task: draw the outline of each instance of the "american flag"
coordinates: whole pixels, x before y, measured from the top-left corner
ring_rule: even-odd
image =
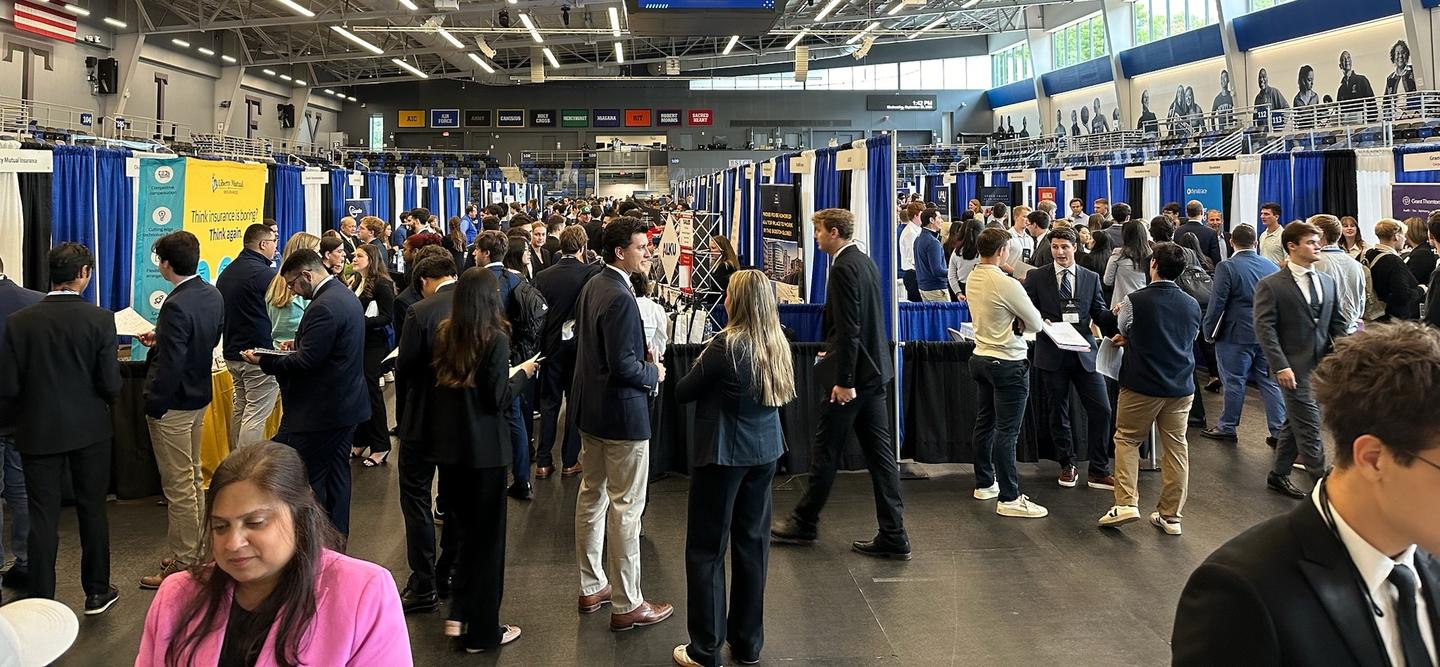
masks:
[[[13,22],[17,29],[67,42],[76,42],[77,24],[74,16],[64,11],[60,4],[47,2],[43,0],[14,0]]]

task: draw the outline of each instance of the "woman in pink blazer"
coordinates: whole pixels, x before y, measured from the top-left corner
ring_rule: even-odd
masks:
[[[292,448],[272,443],[259,443],[235,451],[216,469],[206,500],[207,537],[214,561],[168,577],[161,585],[147,615],[136,666],[175,667],[195,665],[290,667],[298,665],[413,665],[407,630],[394,582],[389,572],[374,564],[347,557],[327,548],[339,539],[309,488],[304,465]]]

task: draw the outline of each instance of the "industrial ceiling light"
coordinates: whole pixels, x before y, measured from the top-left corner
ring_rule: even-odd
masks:
[[[88,10],[75,5],[66,4],[62,6],[65,11],[80,16],[88,16],[92,13]]]
[[[846,44],[852,44],[860,40],[868,33],[876,28],[881,24],[878,20],[870,24],[860,32],[854,35],[846,41]]]
[[[301,79],[295,79],[294,82],[297,86],[308,86],[308,81]]]
[[[350,102],[352,102],[352,103],[357,101],[355,97],[351,96],[344,98],[346,99]]]
[[[974,7],[979,4],[981,0],[967,0],[961,5],[961,9],[969,9]]]
[[[625,63],[623,47],[623,43],[619,42],[615,42],[615,49],[616,59],[618,64],[623,64]]]
[[[618,8],[614,6],[608,7],[608,13],[612,34],[614,36],[618,37],[622,35],[619,20]]]
[[[418,6],[411,0],[399,0],[399,2],[402,6],[411,11],[415,11],[418,10]]]
[[[786,51],[794,49],[799,42],[809,33],[809,27],[804,28],[789,41],[785,47]]]
[[[945,18],[941,17],[917,31],[911,34],[906,37],[907,40],[914,39],[923,33],[944,24]]]
[[[841,1],[842,0],[829,0],[829,2],[825,5],[816,16],[814,20],[818,21],[822,20],[838,7]]]
[[[307,8],[297,3],[293,0],[276,0],[282,5],[288,8],[299,15],[309,18],[313,18],[316,14]]]
[[[392,58],[391,61],[398,66],[417,77],[424,79],[428,79],[429,75],[399,58]]]
[[[335,95],[335,91],[332,89],[324,89],[323,93],[328,94]]]
[[[276,74],[275,70],[269,69],[264,69],[263,68],[262,73],[269,76],[275,76]]]
[[[104,17],[103,22],[115,28],[124,29],[128,27],[126,23],[117,19],[110,17]]]
[[[896,2],[886,13],[887,16],[892,16],[898,13],[905,7],[905,3],[901,0],[897,0]]]
[[[436,31],[439,35],[456,48],[464,48],[464,44],[450,32],[443,28],[436,28]]]
[[[188,48],[192,45],[189,42],[181,39],[176,38],[171,40],[172,44],[179,46],[183,48]]]
[[[475,53],[468,53],[468,57],[489,74],[494,74],[495,72],[492,66],[488,64],[485,60]]]
[[[542,49],[547,60],[552,67],[559,68],[560,64],[552,51],[549,47],[545,47]]]
[[[336,25],[331,29],[353,43],[371,52],[376,55],[383,55],[384,51],[379,47],[357,36],[343,27]]]
[[[739,35],[733,35],[729,40],[721,55],[729,55],[735,47],[740,39]]]
[[[543,43],[543,38],[537,30],[528,13],[521,13],[519,16],[521,22],[529,31],[532,37],[536,43]]]
[[[280,73],[279,78],[285,81],[292,81],[293,79],[290,75],[286,74],[281,74]]]
[[[200,53],[207,56],[212,56],[216,53],[211,49],[204,47],[198,47],[197,50]]]
[[[221,57],[222,61],[232,64],[237,63],[237,59],[231,56],[222,54]]]

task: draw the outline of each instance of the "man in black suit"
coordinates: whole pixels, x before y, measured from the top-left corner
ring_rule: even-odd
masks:
[[[1328,430],[1336,443],[1335,466],[1308,499],[1290,512],[1253,527],[1215,551],[1192,573],[1179,601],[1171,643],[1173,663],[1182,667],[1231,664],[1306,665],[1435,665],[1440,612],[1440,500],[1440,413],[1426,407],[1440,403],[1440,332],[1410,323],[1376,326],[1336,343],[1335,352],[1322,361],[1311,376]]]
[[[219,291],[196,275],[200,254],[199,238],[188,231],[176,231],[156,240],[152,249],[159,262],[159,273],[174,286],[161,307],[155,330],[139,337],[142,344],[152,348],[146,376],[145,409],[148,427],[167,505],[168,534],[167,557],[161,561],[160,573],[141,577],[141,588],[157,589],[165,577],[209,559],[202,551],[204,486],[201,471],[202,423],[206,406],[212,401],[211,373],[213,350],[220,342],[224,305]]]
[[[20,452],[16,447],[14,425],[8,424],[3,412],[5,406],[0,403],[0,469],[0,494],[11,513],[9,546],[14,555],[14,563],[10,569],[0,574],[0,580],[6,580],[11,587],[23,587],[28,579],[28,547],[27,542],[29,527],[28,501]],[[11,315],[40,301],[45,294],[21,287],[4,274],[3,260],[0,260],[0,342],[4,339],[6,324]],[[3,561],[6,543],[3,518],[0,518],[0,561]]]
[[[1220,240],[1218,234],[1208,226],[1205,218],[1206,214],[1203,204],[1196,200],[1190,200],[1186,205],[1186,211],[1187,221],[1176,229],[1174,236],[1177,242],[1187,233],[1195,233],[1199,242],[1201,251],[1211,259],[1212,265],[1218,265],[1223,259],[1220,248]]]
[[[52,291],[43,299],[9,317],[0,349],[0,420],[13,426],[23,463],[29,505],[29,594],[34,597],[54,599],[62,490],[67,469],[74,492],[81,543],[81,582],[86,595],[85,614],[103,614],[118,598],[118,590],[110,585],[109,538],[105,504],[110,478],[112,424],[110,407],[121,387],[120,369],[116,354],[116,331],[113,314],[89,303],[81,297],[92,276],[94,260],[89,250],[79,243],[63,243],[51,250],[48,259]]]
[[[823,399],[815,443],[812,449],[812,469],[807,490],[789,517],[772,527],[772,540],[787,543],[812,545],[818,537],[819,516],[831,492],[839,459],[852,432],[857,435],[871,476],[879,531],[873,540],[852,542],[852,550],[867,555],[909,560],[911,548],[903,521],[896,454],[890,432],[891,419],[886,397],[894,372],[879,287],[881,278],[876,264],[853,243],[855,216],[845,209],[825,209],[813,215],[816,247],[833,257],[822,324],[827,344],[817,372],[831,388]]]
[[[648,396],[665,377],[664,366],[646,360],[646,346],[639,310],[628,276],[641,270],[648,256],[647,224],[636,218],[620,217],[606,226],[602,247],[606,267],[583,287],[578,302],[576,370],[570,392],[571,414],[580,430],[582,471],[576,504],[576,545],[582,590],[577,604],[581,613],[591,613],[612,601],[611,629],[621,631],[662,622],[674,614],[671,603],[646,601],[640,592],[640,523],[645,504],[651,429]],[[609,559],[616,567],[619,586],[612,593],[602,563],[607,531],[610,536]]]
[[[605,212],[600,206],[594,206],[587,210],[582,210],[579,215],[577,223],[586,231],[590,250],[600,254],[600,247],[603,241],[603,229],[614,216]]]
[[[224,300],[223,355],[233,381],[233,414],[229,435],[231,449],[264,440],[266,424],[279,394],[278,382],[253,365],[245,363],[241,355],[242,350],[273,347],[272,328],[264,298],[275,272],[271,265],[276,246],[276,234],[265,225],[256,223],[247,227],[244,233],[242,251],[219,275],[215,283]]]
[[[1285,226],[1281,239],[1288,254],[1286,267],[1257,283],[1254,298],[1254,331],[1285,400],[1286,418],[1276,445],[1274,462],[1266,486],[1280,493],[1297,499],[1305,497],[1305,492],[1295,486],[1289,476],[1297,457],[1314,480],[1323,477],[1326,467],[1321,433],[1320,412],[1314,398],[1309,376],[1321,359],[1331,350],[1334,340],[1345,335],[1348,321],[1339,305],[1338,282],[1312,266],[1320,257],[1321,231],[1312,224],[1295,222]]]
[[[1068,322],[1092,348],[1084,353],[1060,350],[1048,336],[1036,337],[1033,365],[1039,372],[1050,400],[1050,425],[1061,470],[1057,483],[1064,487],[1074,487],[1078,482],[1076,454],[1071,431],[1069,395],[1073,386],[1087,413],[1087,485],[1091,488],[1113,490],[1114,482],[1110,465],[1108,427],[1111,409],[1104,379],[1095,368],[1096,345],[1089,329],[1092,321],[1108,336],[1115,335],[1115,316],[1105,304],[1097,274],[1075,263],[1078,239],[1072,228],[1058,228],[1050,231],[1050,248],[1054,262],[1027,273],[1024,282],[1025,290],[1043,318],[1053,323]]]
[[[436,563],[434,517],[431,510],[432,486],[437,470],[424,435],[424,398],[427,387],[434,385],[431,361],[435,330],[451,314],[457,270],[448,252],[418,260],[413,269],[414,285],[425,298],[413,307],[400,340],[395,369],[397,400],[402,393],[411,395],[405,402],[397,401],[397,417],[401,447],[399,462],[400,505],[405,526],[407,559],[411,575],[402,593],[402,607],[405,612],[431,611],[437,608],[439,593],[448,593],[449,567],[455,531],[446,529],[442,538],[441,569]]]
[[[347,259],[353,259],[357,247],[361,242],[356,237],[358,226],[357,220],[351,216],[345,216],[340,220],[339,231],[342,245],[345,249]]]
[[[363,310],[356,295],[328,273],[316,252],[303,249],[292,255],[281,267],[281,276],[296,294],[310,300],[298,328],[291,353],[284,355],[258,355],[253,349],[241,352],[246,362],[259,365],[266,374],[277,376],[281,381],[284,416],[275,441],[293,447],[306,464],[309,481],[317,499],[341,535],[348,537],[351,485],[348,457],[356,425],[370,418],[370,406],[363,373],[365,323]]]
[[[553,266],[539,273],[534,282],[548,304],[544,328],[541,334],[541,351],[546,361],[541,367],[536,396],[537,407],[541,413],[536,455],[536,479],[545,479],[554,474],[552,453],[562,404],[575,375],[576,337],[576,304],[582,289],[599,268],[583,262],[588,240],[584,228],[577,225],[566,228],[560,235],[560,257]],[[568,478],[580,473],[580,439],[575,420],[567,418],[561,447],[562,476]]]

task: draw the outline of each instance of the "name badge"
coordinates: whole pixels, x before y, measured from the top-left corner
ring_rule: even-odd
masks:
[[[1078,307],[1076,301],[1072,299],[1064,302],[1061,307],[1062,321],[1066,323],[1077,324],[1081,321]]]

